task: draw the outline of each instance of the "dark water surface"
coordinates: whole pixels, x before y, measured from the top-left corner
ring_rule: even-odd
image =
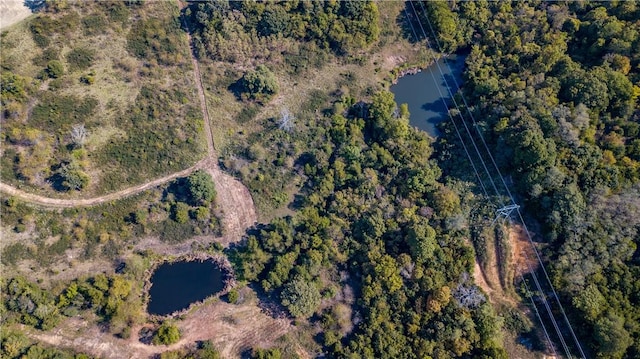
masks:
[[[443,99],[449,104],[451,99],[445,83],[445,78],[453,93],[457,92],[456,81],[460,86],[462,82],[462,76],[466,55],[450,55],[447,60],[439,59],[438,65],[434,64],[414,75],[407,75],[399,79],[397,83],[389,88],[395,95],[396,103],[400,104],[407,103],[410,114],[410,124],[426,132],[432,137],[436,137],[440,134],[436,127],[439,122],[447,119],[447,105],[443,104]]]
[[[220,291],[224,288],[225,275],[216,263],[209,261],[202,262],[196,261],[182,261],[184,262],[166,263],[162,264],[156,269],[151,278],[150,301],[148,307],[149,314],[166,315],[187,308],[190,304],[204,299]]]

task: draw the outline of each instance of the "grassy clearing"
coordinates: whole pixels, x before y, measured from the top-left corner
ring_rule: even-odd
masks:
[[[86,2],[51,5],[48,10],[3,33],[3,54],[2,61],[3,87],[17,90],[2,93],[3,113],[2,142],[2,180],[42,194],[67,198],[91,196],[117,190],[188,167],[204,155],[203,120],[199,110],[186,34],[180,29],[177,4],[170,2],[151,2],[142,4],[115,2]],[[59,169],[71,164],[90,179],[80,192],[60,186]],[[77,125],[84,125],[87,133],[82,143],[76,141],[70,130]]]
[[[173,244],[182,243],[196,236],[219,236],[221,231],[220,219],[215,212],[215,203],[192,204],[187,198],[185,186],[186,179],[180,178],[164,186],[143,192],[127,198],[93,207],[61,210],[45,210],[29,206],[13,198],[0,198],[0,209],[3,215],[1,254],[1,268],[6,272],[19,267],[21,273],[37,274],[44,279],[65,271],[74,272],[73,267],[87,268],[84,264],[105,261],[111,263],[132,252],[136,244],[148,236],[158,238],[163,242]]]

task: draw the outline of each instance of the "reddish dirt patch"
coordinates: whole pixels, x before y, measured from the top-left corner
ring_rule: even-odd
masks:
[[[516,277],[523,275],[537,269],[538,263],[533,245],[528,238],[527,233],[522,225],[517,224],[513,224],[508,228],[509,238],[509,242],[512,249],[512,257],[511,261]]]
[[[474,264],[474,273],[473,275],[475,284],[483,290],[488,295],[490,299],[494,296],[492,295],[494,291],[488,284],[486,280],[484,272],[482,270],[480,265],[477,260],[476,260]]]

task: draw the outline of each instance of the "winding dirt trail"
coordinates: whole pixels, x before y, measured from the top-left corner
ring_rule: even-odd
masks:
[[[55,208],[61,208],[84,207],[96,205],[127,197],[157,186],[179,177],[183,177],[204,166],[209,160],[209,157],[198,162],[197,164],[182,171],[176,172],[160,178],[132,187],[128,188],[102,196],[84,199],[68,199],[52,198],[26,192],[10,185],[0,182],[0,191],[12,196],[14,196],[24,201],[44,207]]]
[[[231,176],[222,172],[217,163],[217,156],[214,145],[210,121],[199,65],[194,53],[190,31],[186,32],[190,49],[191,59],[194,71],[193,75],[197,90],[204,122],[205,137],[207,142],[207,156],[193,166],[181,171],[170,174],[148,182],[105,195],[91,198],[69,199],[52,198],[24,191],[8,184],[0,182],[0,192],[16,197],[23,201],[47,208],[67,208],[92,206],[124,198],[163,184],[179,177],[187,176],[196,170],[203,169],[210,173],[215,183],[218,195],[216,200],[219,210],[224,216],[223,220],[224,236],[222,240],[225,244],[239,240],[245,230],[256,222],[257,218],[253,201],[247,187]],[[177,1],[179,8],[183,9],[187,4]]]

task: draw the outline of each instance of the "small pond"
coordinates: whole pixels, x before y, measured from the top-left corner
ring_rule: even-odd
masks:
[[[446,60],[442,59],[416,74],[403,76],[389,89],[394,93],[396,102],[400,104],[407,103],[410,114],[410,124],[426,132],[431,136],[436,137],[440,134],[435,125],[447,118],[447,107],[451,99],[445,82],[445,78],[454,94],[457,90],[456,83],[461,86],[463,69],[466,56],[462,55],[450,55]]]
[[[172,263],[164,263],[156,269],[151,278],[152,285],[149,292],[150,298],[148,308],[149,314],[165,315],[188,308],[190,304],[204,299],[224,289],[227,274],[217,263],[208,260],[203,262],[197,261],[184,261]]]

